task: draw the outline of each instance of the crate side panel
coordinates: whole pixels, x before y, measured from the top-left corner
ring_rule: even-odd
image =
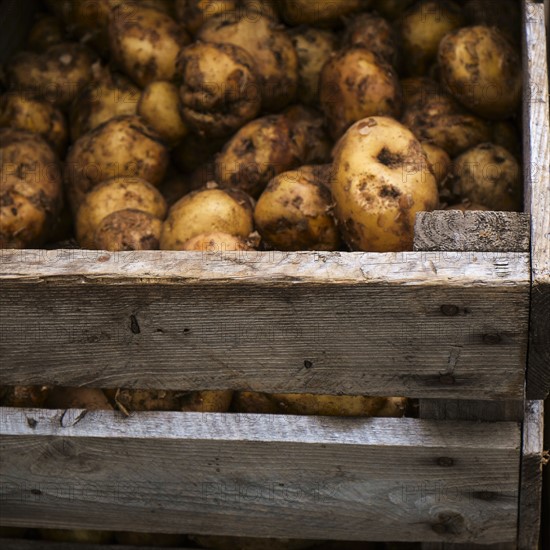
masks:
[[[54,384],[64,386],[126,387],[187,390],[206,389],[417,396],[481,399],[522,397],[529,298],[527,255],[523,254],[467,254],[411,253],[411,259],[406,255],[317,255],[300,255],[286,263],[261,267],[228,262],[200,264],[177,255],[162,263],[152,260],[114,264],[125,256],[78,264],[79,274],[65,274],[71,269],[63,262],[29,264],[4,263],[2,274],[0,304],[0,342],[3,364],[0,374],[1,384]]]
[[[529,400],[544,400],[550,393],[550,237],[550,152],[549,131],[550,119],[548,95],[548,77],[546,29],[544,19],[544,4],[524,0],[523,43],[524,56],[523,61],[526,77],[524,88],[524,158],[526,186],[525,193],[525,208],[532,218],[531,241],[533,289],[532,293],[531,330],[526,395]]]
[[[295,537],[343,540],[413,540],[493,543],[512,541],[516,535],[520,432],[517,423],[484,424],[405,419],[338,419],[253,415],[137,414],[127,420],[115,413],[71,411],[4,410],[2,444],[2,522],[11,526],[72,527],[270,537]]]

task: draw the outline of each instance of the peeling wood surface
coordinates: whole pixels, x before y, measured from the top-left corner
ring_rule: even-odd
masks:
[[[528,330],[529,270],[527,254],[453,253],[359,254],[319,253],[286,254],[271,262],[269,253],[260,254],[257,263],[232,258],[206,259],[199,253],[108,254],[69,250],[69,257],[56,258],[55,253],[3,251],[0,266],[0,352],[4,358],[0,376],[1,384],[51,384],[70,386],[123,387],[185,390],[234,389],[261,391],[469,398],[518,398],[522,396]]]
[[[493,543],[513,541],[516,533],[520,432],[517,423],[442,422],[412,419],[342,419],[321,417],[180,413],[136,413],[128,418],[114,412],[69,411],[76,422],[60,421],[67,411],[3,409],[1,421],[3,524],[13,526],[122,530],[127,529],[148,531],[271,537],[293,537],[344,540],[414,540]]]

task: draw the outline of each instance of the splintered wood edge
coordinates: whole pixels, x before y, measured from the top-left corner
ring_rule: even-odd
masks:
[[[75,250],[0,250],[0,282],[35,283],[40,282],[85,284],[177,284],[217,282],[231,284],[250,283],[271,286],[302,283],[313,284],[383,284],[428,286],[432,285],[478,287],[529,284],[529,254],[520,252],[459,252],[344,253],[336,252],[224,252],[214,253],[157,251],[115,252]]]
[[[524,157],[526,187],[525,192],[525,209],[531,214],[532,226],[531,230],[532,296],[531,327],[526,395],[528,399],[537,400],[545,399],[550,393],[550,332],[547,321],[550,317],[550,159],[549,126],[547,46],[543,4],[524,0],[524,12],[523,61],[526,78],[524,97]]]
[[[492,212],[478,211],[464,212],[451,210],[448,211],[421,212],[417,214],[414,235],[414,250],[419,251],[468,251],[491,252],[530,252],[530,218],[528,214],[511,212]]]
[[[494,437],[494,426],[482,423],[446,422],[443,432],[441,422],[408,418],[349,418],[281,415],[213,413],[151,412],[136,412],[127,417],[115,411],[89,411],[78,409],[57,410],[6,408],[0,409],[0,432],[3,436],[70,437],[162,440],[179,439],[183,441],[264,442],[278,442],[319,445],[364,445],[386,447],[407,447],[481,449],[517,450],[520,437],[518,424],[511,422],[500,423],[498,437]]]

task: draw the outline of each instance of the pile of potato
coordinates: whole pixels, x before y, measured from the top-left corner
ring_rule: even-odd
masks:
[[[2,168],[0,215],[0,246],[7,248],[39,247],[74,237],[82,248],[117,250],[324,250],[398,251],[411,249],[415,213],[441,208],[521,210],[520,141],[517,128],[522,83],[518,33],[519,7],[515,0],[505,0],[497,11],[492,0],[333,0],[329,2],[302,0],[91,0],[45,0],[24,48],[3,65],[0,104],[0,145]]]

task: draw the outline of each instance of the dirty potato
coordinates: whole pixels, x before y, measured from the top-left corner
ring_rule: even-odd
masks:
[[[522,191],[521,168],[513,155],[502,147],[489,143],[483,143],[467,151],[454,160],[453,166],[450,176],[450,184],[454,194],[463,199],[467,199],[473,203],[484,205],[495,211],[522,211]]]
[[[385,252],[410,250],[413,242],[415,217],[417,212],[434,210],[438,204],[438,190],[435,178],[427,167],[427,160],[420,143],[410,131],[393,119],[382,117],[369,117],[354,124],[337,144],[334,154],[334,175],[332,183],[332,192],[335,203],[335,212],[343,237],[351,249],[376,252]]]
[[[248,52],[242,48],[234,45],[197,42],[181,50],[178,62],[178,70],[183,80],[180,89],[181,113],[186,123],[198,134],[209,137],[222,137],[230,135],[257,116],[261,109],[262,99],[259,78],[254,60]]]
[[[45,140],[37,134],[10,128],[0,129],[0,169],[1,173],[0,202],[0,248],[27,248],[43,244],[49,236],[49,232],[61,209],[63,201],[60,168],[57,156]]]
[[[236,13],[238,6],[238,0],[175,0],[175,7],[178,20],[184,25],[187,32],[193,36],[197,33],[207,19],[219,14]]]
[[[143,87],[154,81],[161,80],[172,81],[176,75],[176,65],[178,53],[183,46],[189,42],[189,38],[185,31],[170,17],[158,9],[142,6],[135,6],[129,15],[124,13],[124,5],[122,5],[115,8],[112,12],[109,25],[109,37],[112,56],[118,65],[134,82]]]
[[[29,97],[42,98],[61,108],[67,108],[78,94],[92,79],[92,66],[96,59],[95,55],[88,48],[77,43],[67,43],[54,44],[43,53],[25,52],[16,53],[6,64],[5,69],[6,78],[10,90],[25,94]]]
[[[180,106],[179,93],[177,87],[173,84],[167,81],[156,81],[146,86],[141,95],[137,108],[137,112],[147,125],[155,131],[167,145],[172,146],[181,141],[188,133],[188,127],[180,115]]]
[[[397,33],[387,20],[375,13],[363,13],[350,19],[346,27],[342,40],[343,47],[347,48],[356,46],[368,49],[379,56],[385,61],[397,69],[400,66],[401,58]]]
[[[132,209],[124,209],[109,214],[101,221],[95,232],[94,241],[94,248],[99,250],[116,251],[159,250],[160,237],[162,222],[159,218],[148,212]]]
[[[50,15],[46,15],[39,18],[33,25],[27,38],[27,46],[29,50],[39,53],[43,52],[52,46],[66,41],[65,31],[59,18]]]
[[[258,197],[271,179],[278,174],[301,165],[304,152],[303,147],[293,141],[293,129],[290,121],[285,115],[270,115],[252,121],[239,130],[226,144],[221,152],[216,156],[216,181],[224,187],[240,189],[254,197]]]
[[[336,51],[338,44],[338,39],[335,33],[329,30],[325,30],[312,27],[298,27],[291,30],[290,35],[298,57],[298,67],[300,98],[301,102],[307,104],[317,104],[319,97],[319,81],[321,70],[330,57],[332,53]]]
[[[51,388],[44,407],[52,409],[75,409],[98,410],[114,410],[103,391],[97,388],[74,388],[60,387],[56,386]]]
[[[407,73],[414,76],[420,76],[425,74],[436,59],[440,41],[448,33],[464,25],[464,18],[461,7],[453,2],[446,0],[421,0],[404,13],[397,25],[403,50],[404,65]]]
[[[118,73],[114,73],[98,65],[94,66],[94,78],[76,98],[71,107],[70,114],[70,130],[72,142],[80,137],[115,117],[125,115],[135,115],[141,91],[125,77]]]
[[[460,105],[448,94],[441,89],[437,83],[427,78],[411,78],[403,81],[402,85],[404,100],[404,108],[401,122],[407,127],[422,141],[426,141],[445,150],[452,157],[480,143],[490,140],[491,136],[491,128],[487,121],[470,113]]]
[[[110,120],[78,139],[73,145],[66,158],[64,175],[71,207],[76,212],[85,195],[101,182],[113,177],[128,177],[141,178],[156,186],[163,180],[167,168],[169,157],[167,149],[161,142],[159,137],[136,116],[119,116]]]
[[[185,196],[172,206],[162,227],[161,240],[161,250],[180,250],[192,238],[205,233],[220,232],[227,233],[245,239],[253,232],[253,207],[252,200],[244,192],[234,189],[219,189],[214,187],[195,191]]]
[[[401,109],[401,91],[397,74],[391,66],[382,60],[374,53],[364,48],[354,47],[349,49],[340,51],[329,60],[322,69],[320,80],[320,101],[321,107],[327,119],[331,133],[334,139],[339,138],[354,122],[368,116],[383,115],[398,117]]]
[[[304,166],[296,170],[282,173],[271,180],[257,202],[254,213],[255,224],[262,237],[269,247],[279,250],[287,251],[310,250],[337,250],[340,242],[339,234],[331,210],[332,198],[329,190],[319,180],[315,167]]]
[[[505,119],[515,114],[520,104],[522,89],[522,73],[520,57],[517,51],[506,38],[496,28],[479,26],[461,28],[446,35],[440,42],[438,56],[442,81],[451,94],[466,107],[478,115],[490,119]]]
[[[136,210],[148,213],[161,220],[165,218],[167,206],[159,190],[143,179],[135,177],[120,177],[106,180],[95,187],[89,193],[85,195],[76,215],[75,231],[78,242],[84,248],[95,248],[95,239],[97,230],[103,220],[112,213],[127,209]]]
[[[452,164],[451,159],[445,150],[428,142],[421,142],[422,148],[427,158],[427,163],[428,167],[434,175],[438,184],[442,183],[449,172]]]
[[[68,140],[68,129],[66,120],[62,112],[50,103],[42,100],[27,98],[23,95],[7,93],[0,98],[0,127],[7,127],[36,133],[42,136],[54,149],[60,157],[64,156]]]
[[[298,83],[298,58],[290,37],[277,23],[268,17],[258,14],[249,17],[245,14],[219,14],[208,19],[197,34],[198,40],[203,42],[226,43],[243,48],[254,59],[260,82],[262,105],[265,110],[272,111],[279,111],[294,100],[296,95]]]

